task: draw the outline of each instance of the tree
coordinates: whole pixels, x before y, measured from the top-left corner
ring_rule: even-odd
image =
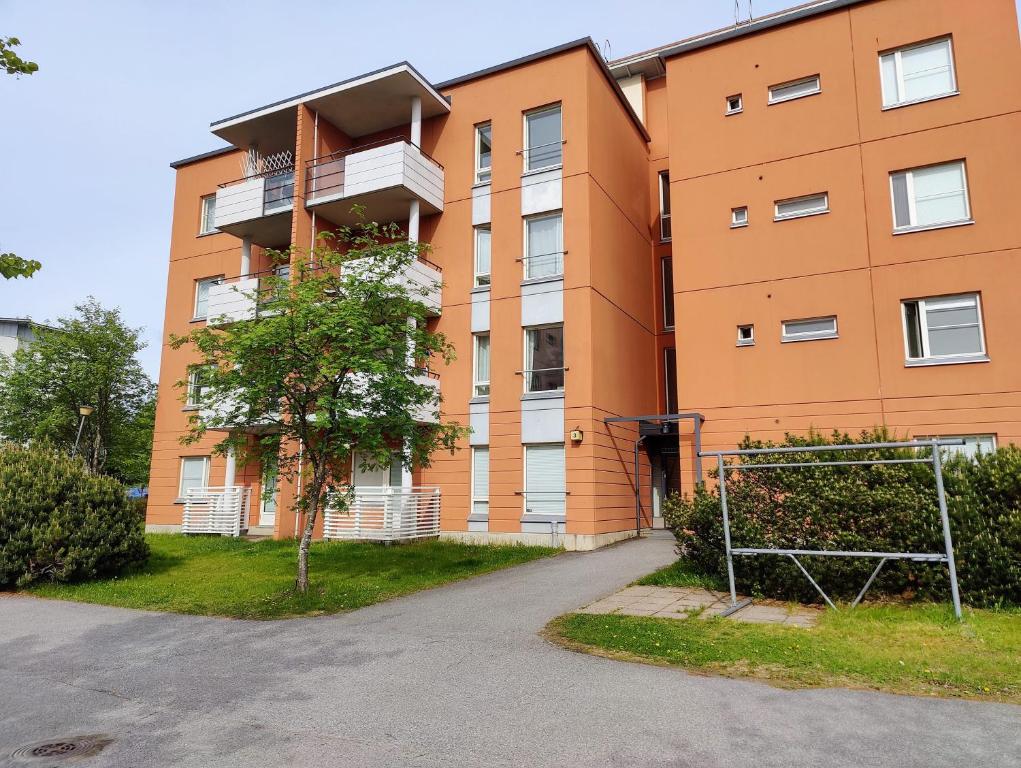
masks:
[[[19,76],[23,74],[30,75],[38,70],[38,65],[34,62],[23,60],[12,49],[20,45],[20,41],[15,37],[0,37],[0,67],[9,75]],[[21,277],[29,277],[42,266],[40,262],[19,257],[12,253],[0,253],[0,275],[6,279]]]
[[[346,510],[352,493],[346,484],[352,455],[357,447],[363,470],[389,465],[397,448],[404,467],[427,466],[434,450],[453,449],[466,430],[453,423],[419,423],[414,414],[424,408],[438,411],[438,394],[418,377],[430,359],[453,360],[454,350],[442,335],[428,329],[424,289],[412,289],[392,276],[405,274],[424,246],[401,239],[398,228],[373,223],[321,236],[308,254],[291,251],[273,255],[291,261],[294,278],[263,278],[258,295],[248,296],[259,309],[255,317],[220,327],[204,327],[170,340],[175,349],[190,343],[200,354],[200,410],[193,416],[187,441],[196,442],[208,429],[225,430],[226,437],[214,447],[220,455],[232,448],[243,461],[277,461],[279,476],[292,480],[303,475],[296,506],[305,517],[298,550],[296,589],[304,593],[308,587],[308,551],[317,517],[326,506]]]
[[[44,439],[69,452],[78,433],[80,406],[92,406],[95,411],[86,418],[78,451],[92,472],[107,472],[130,484],[146,481],[152,430],[151,412],[155,389],[135,356],[146,345],[140,339],[140,330],[126,327],[118,310],[106,310],[92,298],[76,307],[76,316],[60,319],[54,329],[40,328],[37,339],[30,345],[15,352],[11,358],[0,358],[0,434],[19,442]]]

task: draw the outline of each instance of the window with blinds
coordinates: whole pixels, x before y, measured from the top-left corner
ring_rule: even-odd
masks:
[[[565,452],[563,443],[553,445],[535,445],[525,446],[525,513],[532,515],[566,515],[566,481]]]
[[[489,506],[489,447],[474,447],[472,451],[471,516],[475,518],[488,518]]]

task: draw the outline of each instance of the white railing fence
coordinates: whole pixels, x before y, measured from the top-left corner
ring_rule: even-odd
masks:
[[[348,510],[326,509],[324,516],[324,539],[379,541],[396,541],[438,536],[440,528],[440,489],[435,487],[390,488],[385,487],[359,487],[354,490]]]
[[[209,533],[236,537],[249,527],[249,516],[251,488],[243,486],[229,486],[227,487],[212,487],[190,488],[186,492],[182,524],[182,532],[186,534]]]

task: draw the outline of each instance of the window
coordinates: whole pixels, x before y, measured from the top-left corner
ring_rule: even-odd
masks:
[[[188,375],[186,401],[186,406],[193,407],[201,405],[203,392],[207,373],[204,367],[199,366],[190,368]]]
[[[663,325],[665,329],[670,329],[674,327],[675,321],[672,265],[672,255],[661,259],[663,302]]]
[[[491,179],[492,137],[492,127],[490,122],[476,126],[475,133],[475,184],[489,183]]]
[[[473,397],[487,397],[490,393],[490,335],[487,333],[474,335],[474,359],[473,382]]]
[[[985,359],[984,337],[981,319],[980,299],[977,293],[910,300],[902,302],[907,363],[923,361],[943,361],[952,362],[956,360],[972,361]]]
[[[525,114],[525,131],[524,170],[528,172],[559,166],[562,162],[562,140],[561,107],[560,104]]]
[[[673,414],[677,412],[678,405],[677,394],[677,372],[676,349],[672,347],[664,349],[664,373],[665,395],[665,405],[667,414]]]
[[[754,335],[754,325],[749,324],[747,325],[737,325],[737,346],[752,346],[755,344]]]
[[[214,224],[215,218],[215,212],[216,196],[214,194],[201,197],[201,209],[200,228],[199,235],[208,234],[217,231]]]
[[[768,104],[774,104],[820,93],[821,89],[820,75],[812,76],[768,87]]]
[[[880,61],[883,107],[888,108],[906,105],[957,94],[957,89],[950,37],[939,40],[905,47],[880,55]]]
[[[559,391],[564,389],[565,369],[564,365],[563,328],[562,324],[525,329],[525,392]]]
[[[489,451],[488,447],[472,447],[471,507],[470,516],[474,518],[483,518],[488,519],[489,507]]]
[[[562,213],[557,213],[525,218],[525,254],[524,259],[526,279],[563,275],[563,238]]]
[[[970,222],[971,218],[964,161],[946,163],[890,173],[892,203],[895,233]]]
[[[476,287],[489,286],[491,282],[491,225],[475,227],[475,265],[474,269],[475,273],[474,283]]]
[[[670,187],[669,176],[667,172],[661,172],[659,176],[660,206],[661,241],[667,241],[671,240],[671,218]]]
[[[524,501],[526,514],[564,516],[566,511],[566,479],[565,452],[563,443],[553,445],[525,445],[525,486]]]
[[[748,225],[748,209],[745,205],[741,207],[733,208],[731,212],[731,228],[743,227]]]
[[[193,319],[206,319],[208,312],[208,307],[209,287],[218,284],[223,279],[221,275],[216,277],[205,278],[196,281],[194,309]]]
[[[806,341],[818,339],[837,338],[837,320],[835,316],[787,321],[782,322],[782,342]]]
[[[725,115],[730,115],[737,114],[743,111],[743,101],[741,93],[726,97],[726,108]]]
[[[178,498],[185,498],[189,489],[205,488],[208,484],[209,466],[209,457],[182,457],[181,466]]]
[[[974,460],[978,454],[988,455],[996,451],[996,435],[992,434],[984,435],[950,435],[928,436],[915,436],[916,440],[939,439],[963,439],[964,445],[941,446],[942,454],[947,457],[962,455]]]
[[[774,221],[778,221],[820,214],[829,212],[828,201],[828,193],[817,193],[815,194],[775,201],[775,210]]]

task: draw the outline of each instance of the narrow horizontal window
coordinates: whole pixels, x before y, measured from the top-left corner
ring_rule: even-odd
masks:
[[[748,224],[748,209],[745,205],[741,207],[733,208],[731,211],[731,227],[733,228],[747,226]]]
[[[782,325],[782,341],[786,342],[833,338],[837,338],[837,319],[835,316],[784,321]]]
[[[774,220],[777,221],[825,213],[829,212],[828,193],[817,193],[815,194],[776,201]]]
[[[939,40],[908,46],[884,53],[880,57],[880,64],[883,104],[884,108],[896,107],[956,94],[957,88],[950,37]]]
[[[737,346],[751,346],[755,344],[754,335],[754,325],[749,324],[747,325],[737,325]]]
[[[963,161],[945,163],[890,173],[891,197],[895,233],[971,222],[965,165]]]
[[[730,115],[737,114],[743,111],[743,101],[741,93],[726,97],[726,107],[725,114]]]
[[[958,295],[915,299],[902,302],[905,339],[905,352],[908,363],[973,361],[986,358],[981,312],[980,298],[978,294],[962,294]]]
[[[821,91],[821,82],[819,74],[808,77],[775,85],[769,87],[769,92],[768,104],[774,104],[816,94]]]

